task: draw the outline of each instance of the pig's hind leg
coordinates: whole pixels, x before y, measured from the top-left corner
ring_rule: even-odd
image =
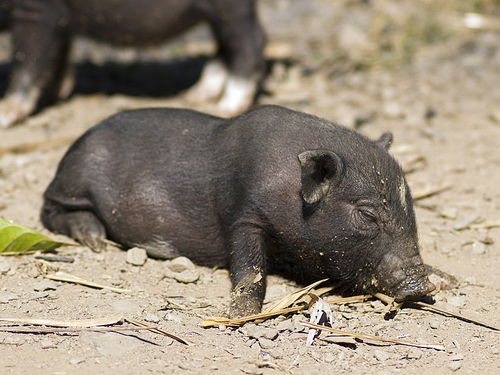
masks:
[[[216,114],[225,117],[231,117],[248,109],[253,103],[260,83],[265,73],[266,64],[263,52],[265,41],[265,36],[256,15],[254,0],[217,0],[213,2],[212,12],[207,17],[219,48],[216,58],[208,62],[204,68],[200,79],[187,93],[186,98],[192,102],[201,102],[219,98]]]
[[[56,204],[46,201],[42,210],[41,221],[46,228],[54,232],[66,235],[74,239],[83,245],[88,247],[95,252],[100,252],[104,250],[106,246],[106,231],[103,225],[95,215],[90,211],[83,210],[67,211],[62,207]]]
[[[218,105],[219,114],[226,117],[236,115],[249,108],[253,103],[260,83],[264,76],[266,64],[263,52],[265,41],[265,35],[258,22],[253,1],[237,2],[232,1],[225,4],[226,8],[238,7],[238,9],[232,9],[235,16],[222,22],[212,24],[212,28],[219,45],[219,57],[225,61],[229,71],[229,75],[225,83]]]

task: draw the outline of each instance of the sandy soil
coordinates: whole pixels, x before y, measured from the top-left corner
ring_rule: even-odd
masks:
[[[305,345],[306,330],[296,324],[304,315],[281,317],[262,324],[268,331],[249,326],[236,329],[203,328],[200,323],[207,318],[226,314],[230,287],[227,271],[196,267],[200,277],[195,283],[181,283],[171,277],[163,261],[149,259],[142,267],[126,263],[127,253],[112,247],[100,255],[82,247],[66,248],[60,254],[74,258],[74,263],[44,263],[31,256],[0,258],[0,318],[83,319],[120,315],[152,324],[195,343],[190,347],[151,332],[40,334],[0,333],[0,367],[3,373],[19,374],[158,373],[326,374],[334,372],[364,374],[500,373],[500,333],[450,317],[407,308],[386,321],[379,300],[334,307],[335,326],[344,330],[426,343],[443,343],[446,351],[347,340],[341,345],[324,333],[309,347]],[[344,2],[272,0],[261,2],[261,15],[271,43],[269,53],[274,62],[260,103],[276,103],[339,122],[373,138],[389,130],[396,136],[392,151],[405,167],[414,196],[425,196],[415,202],[424,261],[458,277],[459,288],[440,292],[434,297],[438,306],[497,326],[500,315],[500,228],[483,228],[500,218],[500,35],[492,31],[469,32],[418,46],[412,59],[375,63],[366,69],[354,69],[351,63],[335,56],[342,44],[333,41]],[[69,100],[45,109],[16,127],[1,132],[0,149],[54,139],[60,144],[25,152],[0,154],[0,216],[37,230],[56,239],[68,240],[45,231],[39,220],[41,197],[69,143],[98,121],[120,110],[150,106],[188,106],[177,93],[193,82],[205,57],[214,47],[204,26],[164,47],[149,51],[115,50],[80,40],[73,56],[79,63],[77,91]],[[68,272],[98,283],[132,290],[122,294],[66,283],[40,284],[47,267]],[[299,287],[291,281],[271,275],[266,300],[272,302]],[[0,59],[8,61],[8,37],[2,36]],[[196,106],[196,110],[213,111],[213,104]],[[178,70],[187,71],[185,79],[179,79]],[[351,50],[362,55],[366,51],[354,46]],[[428,198],[425,192],[441,190]],[[0,70],[5,79],[5,64]]]

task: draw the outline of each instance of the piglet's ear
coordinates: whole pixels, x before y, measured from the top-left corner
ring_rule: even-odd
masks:
[[[339,156],[332,152],[324,150],[317,150],[313,151],[307,151],[297,155],[301,165],[302,173],[301,177],[302,187],[302,196],[305,202],[309,204],[313,204],[317,203],[326,195],[331,184],[334,178],[340,174],[343,168],[343,163]]]
[[[380,147],[387,151],[388,151],[391,145],[393,140],[393,136],[392,133],[388,132],[383,134],[382,135],[376,142]]]

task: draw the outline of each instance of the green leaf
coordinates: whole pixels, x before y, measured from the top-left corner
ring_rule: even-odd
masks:
[[[4,219],[0,218],[0,255],[9,255],[31,253],[38,251],[47,252],[63,246],[74,246],[74,244],[53,241],[49,238],[31,229],[19,225]]]

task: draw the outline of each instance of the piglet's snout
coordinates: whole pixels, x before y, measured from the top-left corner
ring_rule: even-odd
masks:
[[[424,296],[430,293],[436,289],[436,286],[430,282],[426,276],[421,280],[414,283],[408,280],[404,282],[401,289],[397,290],[397,292],[393,294],[393,296],[397,302],[401,302],[405,300],[408,300]]]
[[[402,257],[393,253],[387,253],[384,257],[378,268],[378,273],[382,292],[387,294],[393,297],[399,302],[412,299],[426,295],[435,290],[436,286],[429,281],[425,268],[419,255],[408,258]]]

